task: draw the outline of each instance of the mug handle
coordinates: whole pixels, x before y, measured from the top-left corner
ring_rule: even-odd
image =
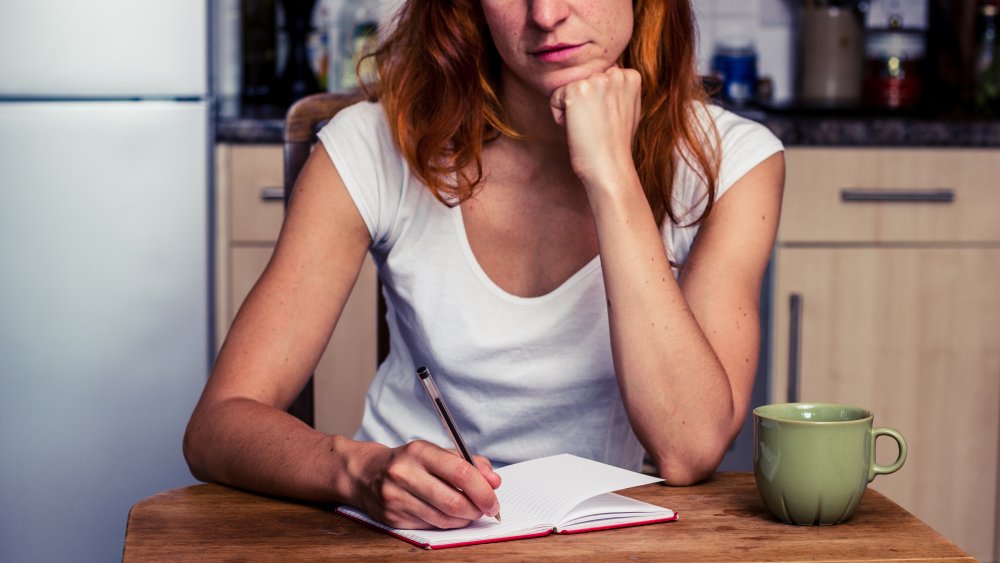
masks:
[[[868,481],[871,482],[877,475],[894,473],[902,467],[907,457],[907,448],[905,440],[899,432],[891,428],[874,428],[871,434],[871,441],[872,461]],[[894,439],[898,445],[899,453],[897,459],[893,463],[888,466],[883,466],[875,463],[876,440],[880,435],[886,435]]]

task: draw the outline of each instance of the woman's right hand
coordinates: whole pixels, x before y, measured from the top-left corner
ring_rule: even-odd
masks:
[[[464,527],[484,515],[495,516],[500,509],[494,489],[500,486],[500,478],[486,458],[475,456],[476,468],[455,452],[444,449],[425,441],[418,440],[395,448],[369,443],[363,447],[359,465],[355,466],[353,503],[375,519],[393,527],[413,529],[438,528],[446,529]]]
[[[549,99],[554,120],[566,129],[571,164],[575,173],[590,193],[593,188],[626,185],[622,178],[630,178],[636,175],[632,154],[632,145],[641,117],[641,76],[635,69],[613,67],[583,79],[566,84],[555,90]]]

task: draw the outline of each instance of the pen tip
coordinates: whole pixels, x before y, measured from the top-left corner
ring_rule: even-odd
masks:
[[[502,521],[500,513],[498,512],[495,516],[497,522],[502,523]]]

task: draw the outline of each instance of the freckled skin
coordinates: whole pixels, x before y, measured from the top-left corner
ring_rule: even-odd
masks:
[[[547,96],[563,85],[582,79],[616,65],[618,56],[627,46],[633,30],[632,0],[567,0],[559,2],[511,2],[507,0],[481,0],[487,24],[503,63],[502,73],[505,81],[516,81],[530,89]],[[585,64],[546,64],[531,54],[544,45],[559,44],[583,45],[580,57],[588,59]],[[569,25],[556,25],[568,18],[572,14]]]

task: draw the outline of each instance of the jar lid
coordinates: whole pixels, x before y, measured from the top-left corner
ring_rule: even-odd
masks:
[[[926,38],[924,33],[898,30],[869,30],[865,40],[865,53],[868,58],[884,58],[895,57],[910,60],[924,58],[926,51]]]
[[[755,49],[751,40],[745,37],[733,36],[728,36],[717,40],[715,46],[715,52],[717,55],[732,56],[748,56],[755,55]]]

